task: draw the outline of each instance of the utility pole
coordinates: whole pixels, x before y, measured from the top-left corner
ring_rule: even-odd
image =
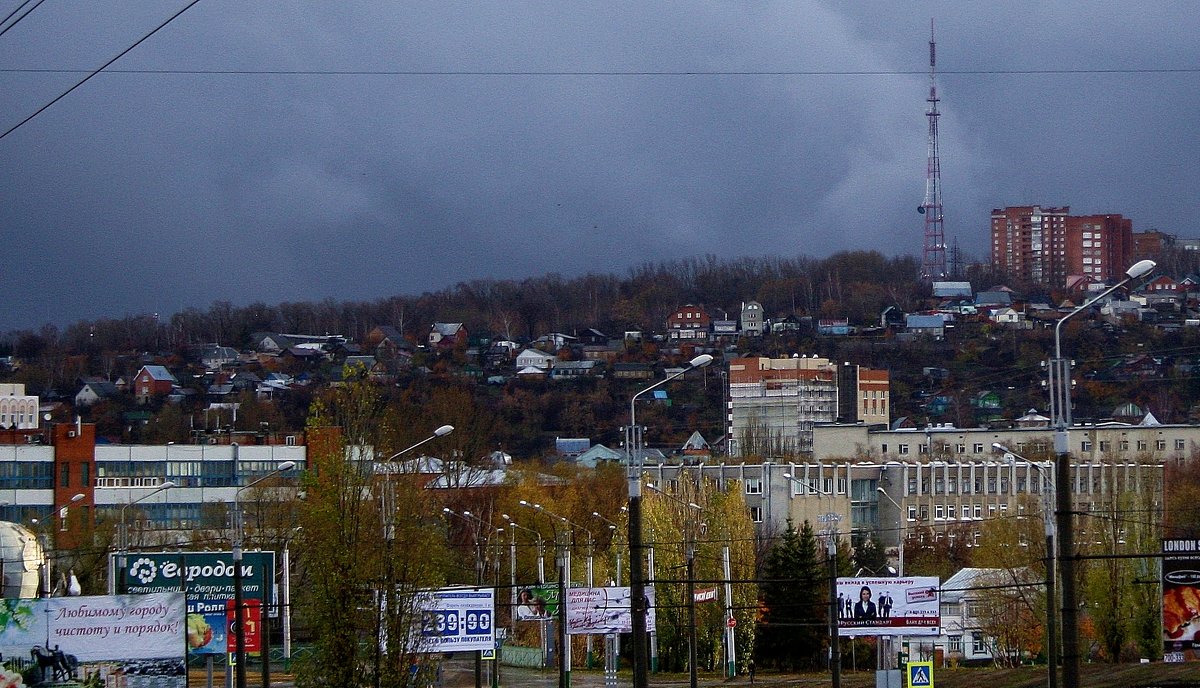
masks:
[[[832,680],[832,688],[841,688],[840,655],[840,642],[838,633],[837,588],[837,525],[841,518],[837,513],[827,513],[817,518],[827,526],[821,532],[826,538],[829,585],[829,603],[828,607],[829,637],[830,646],[829,657]]]

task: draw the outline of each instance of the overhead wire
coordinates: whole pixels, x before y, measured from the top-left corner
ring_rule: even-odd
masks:
[[[0,26],[5,26],[0,31],[0,36],[2,36],[15,26],[41,4],[45,0],[37,0],[36,4],[28,9],[25,13],[18,17],[10,23],[8,23],[11,18],[25,7],[32,0],[25,0],[0,21]]]
[[[152,30],[113,57],[62,93],[45,104],[7,130],[0,134],[0,141],[33,119],[104,70],[169,24],[201,0],[191,0],[188,4],[168,18]]]

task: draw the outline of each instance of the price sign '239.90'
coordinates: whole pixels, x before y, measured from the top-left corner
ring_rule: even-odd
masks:
[[[489,588],[448,588],[427,592],[421,602],[420,652],[429,652],[491,650],[495,648],[494,627],[494,590]]]
[[[492,610],[467,610],[439,609],[425,612],[423,616],[423,622],[422,635],[438,637],[457,636],[461,634],[472,635],[488,635],[492,633]]]

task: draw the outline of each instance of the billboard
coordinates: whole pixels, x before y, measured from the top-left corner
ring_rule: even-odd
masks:
[[[594,634],[629,633],[632,629],[630,605],[631,594],[629,587],[607,586],[607,587],[571,588],[566,591],[565,611],[568,634]],[[654,605],[654,590],[652,586],[646,586],[646,595],[649,605],[647,616],[647,631],[656,631],[656,619]]]
[[[940,631],[940,580],[936,577],[878,578],[856,578],[838,577],[837,582],[837,604],[839,636],[872,635],[938,635]]]
[[[496,646],[494,625],[495,611],[494,588],[445,588],[437,590],[426,591],[418,602],[421,621],[417,643],[418,651],[427,653],[444,652],[494,650]]]
[[[514,612],[516,620],[523,621],[535,621],[550,620],[558,617],[559,607],[559,590],[557,584],[538,584],[517,589],[517,606]]]
[[[1163,539],[1162,544],[1162,625],[1164,660],[1176,662],[1196,660],[1200,654],[1200,539]]]
[[[31,660],[40,679],[29,684],[75,685],[90,676],[107,677],[122,677],[127,688],[183,688],[186,683],[184,656],[185,604],[183,593],[172,592],[141,595],[88,596],[33,599],[6,599],[0,602],[0,656]],[[4,668],[5,673],[19,669],[13,666]]]
[[[142,594],[182,590],[186,596],[187,610],[188,646],[190,653],[223,655],[231,635],[227,632],[226,609],[234,597],[232,552],[131,552],[127,554],[127,565],[119,574],[125,593]],[[247,601],[270,601],[270,617],[278,618],[279,607],[275,585],[275,553],[268,551],[243,552],[242,567],[243,598]],[[115,567],[118,561],[114,553],[109,564]]]

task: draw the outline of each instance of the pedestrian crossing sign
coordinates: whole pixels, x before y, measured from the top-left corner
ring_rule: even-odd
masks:
[[[908,684],[909,688],[934,688],[933,675],[933,661],[927,661],[925,662],[910,662],[907,666]]]

